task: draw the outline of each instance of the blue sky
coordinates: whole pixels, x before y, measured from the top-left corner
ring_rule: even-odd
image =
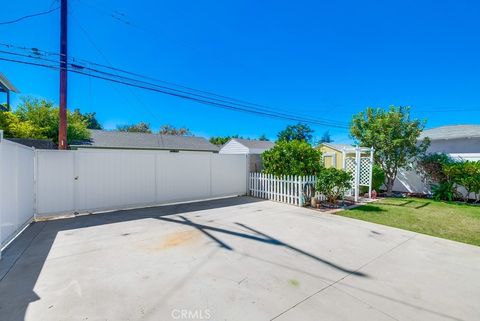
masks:
[[[69,0],[71,11],[69,25],[69,55],[121,68],[173,82],[265,105],[297,114],[348,122],[353,114],[368,106],[411,105],[414,117],[428,118],[427,127],[449,124],[480,123],[480,1],[251,1],[185,1]],[[69,108],[79,108],[83,111],[96,111],[99,119],[107,129],[120,124],[147,121],[155,128],[164,123],[189,127],[196,135],[211,136],[238,134],[255,138],[264,133],[274,139],[277,132],[291,122],[218,109],[175,98],[75,75],[69,75]],[[0,25],[0,42],[58,52],[59,42],[59,11],[10,25]],[[0,69],[23,93],[58,101],[58,72],[0,61]],[[2,3],[0,22],[58,6],[51,0],[37,1],[20,0]],[[337,143],[349,141],[347,130],[312,125],[319,137],[327,128]],[[122,16],[130,25],[112,18],[111,14]]]

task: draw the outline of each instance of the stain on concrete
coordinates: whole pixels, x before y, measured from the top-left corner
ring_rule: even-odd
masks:
[[[201,238],[201,233],[196,230],[189,230],[185,231],[181,231],[168,234],[158,241],[152,240],[151,239],[150,244],[146,244],[146,248],[149,250],[156,251],[164,250],[177,247],[186,245],[193,244]]]

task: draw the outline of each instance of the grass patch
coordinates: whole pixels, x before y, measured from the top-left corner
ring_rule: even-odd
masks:
[[[388,198],[353,209],[342,211],[337,214],[339,215],[399,228],[430,235],[444,238],[480,246],[480,206],[453,203],[449,202],[441,202],[428,199],[412,198]]]

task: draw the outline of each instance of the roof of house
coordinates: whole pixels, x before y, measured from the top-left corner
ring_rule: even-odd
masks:
[[[0,92],[3,92],[7,90],[10,91],[17,93],[19,93],[19,91],[6,77],[6,76],[1,73],[0,74]]]
[[[180,136],[157,134],[127,132],[96,130],[90,130],[91,136],[90,141],[76,143],[71,145],[71,147],[81,147],[129,149],[150,149],[173,150],[206,151],[218,152],[219,148],[202,137],[188,136]]]
[[[245,139],[233,138],[232,140],[236,141],[241,144],[250,149],[268,149],[272,148],[275,144],[274,142],[269,141],[251,140]]]
[[[349,149],[350,149],[355,146],[353,146],[349,144],[339,144],[327,143],[323,143],[319,146],[323,145],[330,148],[338,151],[342,151],[344,148]]]
[[[424,130],[420,136],[420,140],[428,136],[431,140],[445,140],[449,139],[470,138],[480,138],[480,125],[450,125],[448,126],[443,126],[430,129]]]

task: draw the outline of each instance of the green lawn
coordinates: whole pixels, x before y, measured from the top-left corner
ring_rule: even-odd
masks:
[[[441,202],[428,199],[412,198],[387,198],[350,210],[346,210],[338,213],[339,215],[399,228],[480,246],[480,206]]]

